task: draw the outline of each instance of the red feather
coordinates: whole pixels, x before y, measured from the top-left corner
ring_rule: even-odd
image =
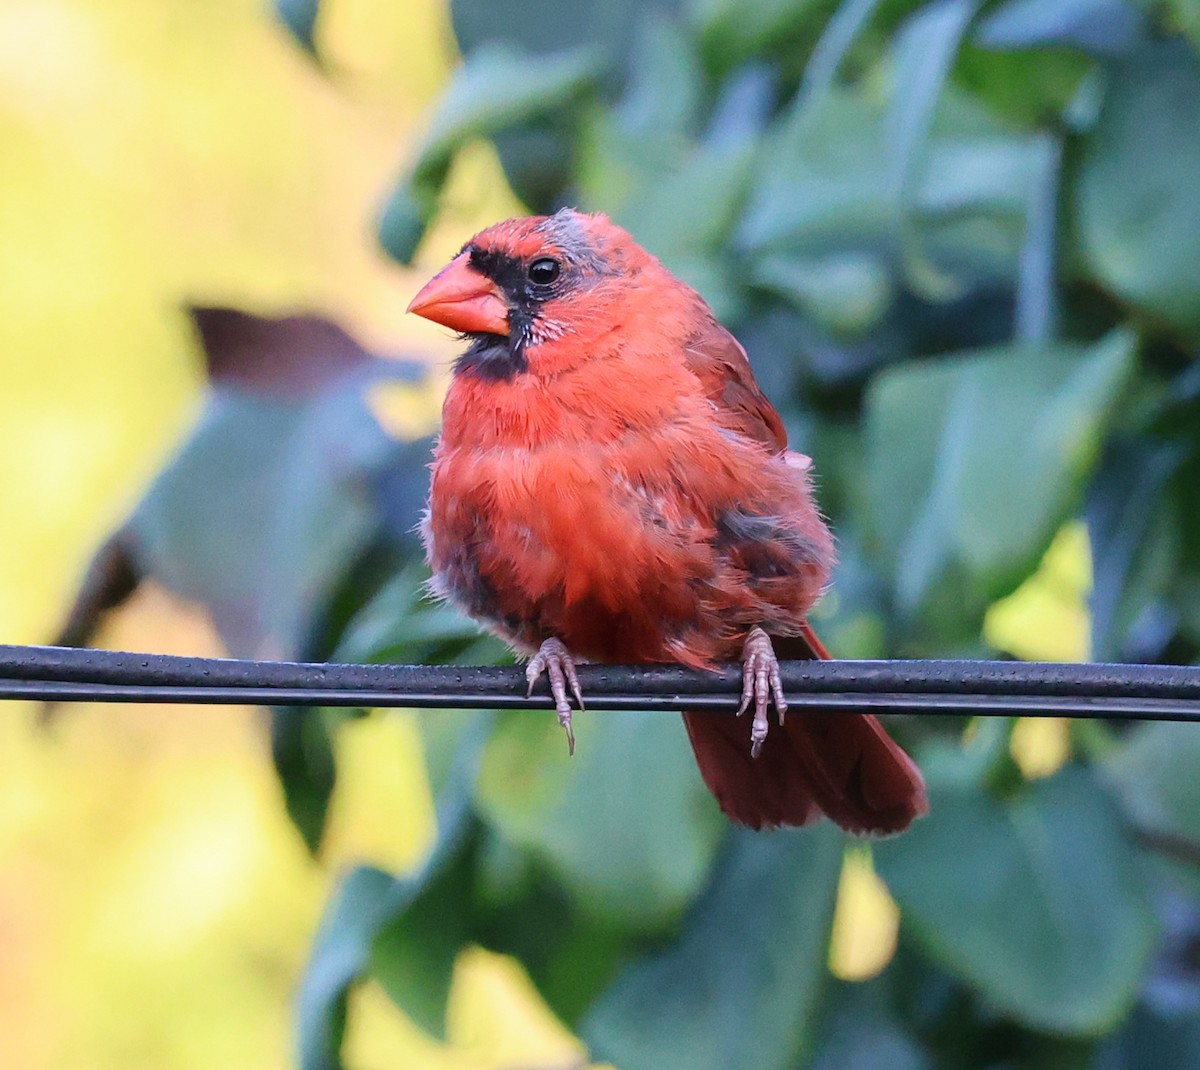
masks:
[[[782,727],[772,729],[757,759],[750,759],[749,719],[704,712],[687,712],[683,716],[702,776],[725,813],[736,822],[755,828],[804,825],[824,813],[846,830],[856,833],[893,833],[903,830],[913,819],[927,812],[928,804],[923,779],[918,768],[872,716],[806,709],[788,714]],[[831,658],[813,631],[806,626],[796,640],[775,640],[776,652],[782,658]]]
[[[483,232],[417,296],[410,309],[467,333],[472,345],[459,361],[446,399],[424,534],[436,588],[521,650],[558,638],[578,660],[618,663],[679,662],[702,669],[738,657],[750,629],[760,627],[772,637],[778,656],[829,657],[805,620],[828,580],[834,557],[833,540],[812,499],[808,460],[788,451],[782,420],[756,384],[744,351],[698,296],[606,218],[565,211],[555,216],[507,221]],[[854,832],[896,832],[927,808],[923,784],[916,767],[872,717],[803,711],[771,731],[757,760],[750,757],[750,717],[684,714],[703,778],[731,819],[753,827],[805,824],[822,812]]]

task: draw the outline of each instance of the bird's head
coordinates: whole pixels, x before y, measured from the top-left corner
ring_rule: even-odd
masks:
[[[582,352],[621,323],[622,301],[643,272],[665,272],[661,265],[605,216],[564,209],[554,215],[512,219],[493,225],[468,241],[459,254],[416,295],[407,310],[458,331],[471,340],[471,345],[458,364],[458,369],[493,378],[510,378],[538,361],[538,349],[571,337],[573,351]]]

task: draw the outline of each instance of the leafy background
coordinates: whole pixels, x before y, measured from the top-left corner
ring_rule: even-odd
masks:
[[[994,656],[1193,662],[1200,648],[1200,374],[1200,208],[1200,8],[1187,0],[935,0],[615,2],[584,11],[542,0],[405,5],[279,0],[271,13],[248,4],[139,6],[0,4],[0,118],[14,153],[3,200],[4,351],[20,357],[3,408],[5,637],[46,638],[97,533],[114,530],[85,576],[64,636],[116,646],[381,661],[486,660],[503,654],[451,612],[422,603],[414,523],[449,340],[399,318],[411,289],[477,227],[509,213],[572,204],[607,211],[706,296],[744,342],[797,447],[814,456],[843,561],[815,622],[843,657]],[[271,713],[260,735],[246,711],[79,711],[35,730],[33,710],[5,722],[0,919],[19,949],[0,975],[24,1065],[583,1066],[590,1058],[625,1070],[726,1067],[1133,1068],[1200,1064],[1199,736],[1187,726],[895,721],[931,784],[933,813],[904,836],[869,846],[827,828],[758,836],[726,828],[699,781],[676,719],[631,715],[584,717],[571,762],[552,718],[523,714]]]

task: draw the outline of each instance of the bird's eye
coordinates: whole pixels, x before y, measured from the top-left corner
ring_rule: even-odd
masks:
[[[527,274],[531,282],[540,285],[547,285],[557,279],[561,271],[561,265],[558,260],[546,257],[537,259],[529,266]]]

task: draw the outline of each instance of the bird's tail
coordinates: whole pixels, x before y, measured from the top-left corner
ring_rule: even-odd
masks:
[[[848,831],[860,834],[898,833],[929,808],[921,771],[872,715],[803,709],[788,715],[782,727],[773,725],[757,759],[751,757],[750,714],[739,717],[706,712],[685,712],[683,716],[702,777],[731,821],[754,828],[804,825],[824,814]],[[831,658],[821,642],[807,626],[802,637],[773,640],[778,658]]]

